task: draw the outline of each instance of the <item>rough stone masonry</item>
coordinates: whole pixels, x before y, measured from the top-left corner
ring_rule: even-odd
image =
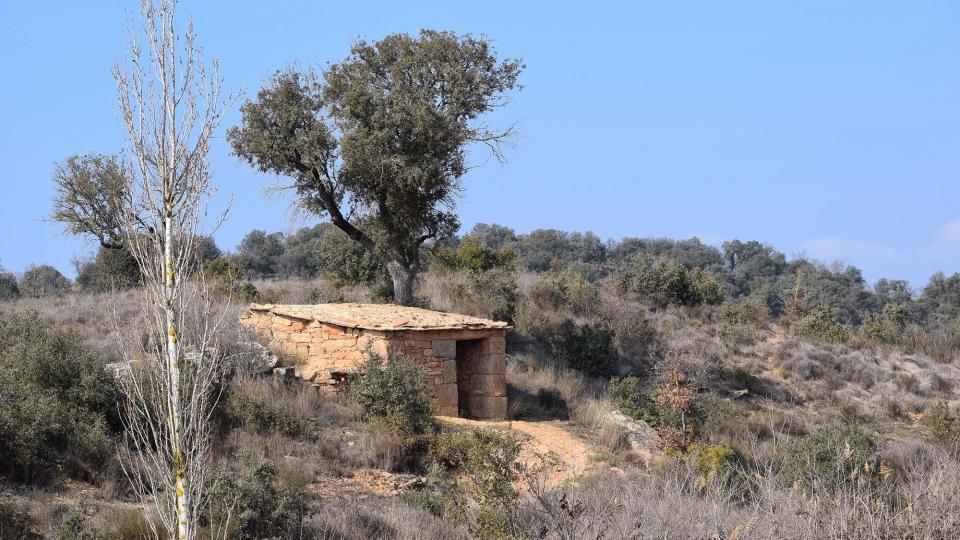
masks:
[[[255,330],[258,336],[285,363],[293,366],[298,376],[323,388],[334,388],[348,379],[373,351],[388,360],[402,354],[423,367],[441,415],[489,419],[506,418],[507,404],[505,369],[505,335],[508,323],[417,308],[374,304],[262,305],[253,303],[241,319],[241,323]]]

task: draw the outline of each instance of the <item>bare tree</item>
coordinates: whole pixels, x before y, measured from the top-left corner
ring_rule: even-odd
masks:
[[[128,133],[126,202],[121,209],[124,243],[136,259],[144,277],[144,319],[149,326],[149,337],[137,356],[128,351],[128,361],[141,357],[123,380],[127,444],[121,455],[125,470],[142,499],[152,499],[163,528],[153,524],[156,537],[164,530],[173,538],[195,539],[198,513],[204,502],[204,486],[210,451],[210,415],[218,396],[215,389],[222,365],[214,346],[217,330],[227,312],[215,316],[210,298],[198,277],[196,252],[201,236],[197,232],[206,215],[213,190],[207,159],[210,141],[232,99],[221,95],[222,82],[216,61],[205,65],[195,41],[191,22],[185,34],[178,34],[174,24],[175,0],[141,0],[141,25],[128,24],[129,58],[114,67],[122,115]]]

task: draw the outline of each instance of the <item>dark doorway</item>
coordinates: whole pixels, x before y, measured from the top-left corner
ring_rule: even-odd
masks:
[[[482,339],[475,339],[473,340],[458,340],[456,343],[456,362],[458,393],[458,402],[459,416],[465,418],[469,418],[474,416],[471,410],[471,397],[473,388],[471,379],[474,371],[474,366],[475,360],[480,352]]]

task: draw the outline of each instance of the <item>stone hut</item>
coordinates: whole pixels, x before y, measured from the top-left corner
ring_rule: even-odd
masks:
[[[253,305],[241,318],[241,323],[256,330],[258,336],[287,365],[292,365],[297,375],[321,387],[332,388],[346,380],[367,358],[368,350],[388,359],[400,353],[423,366],[441,415],[488,419],[506,418],[507,406],[505,371],[505,335],[508,323],[417,308],[390,305],[345,303],[310,305]]]

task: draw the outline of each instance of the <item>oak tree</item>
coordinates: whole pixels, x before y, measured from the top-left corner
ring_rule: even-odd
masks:
[[[384,262],[393,281],[395,302],[410,305],[424,245],[453,234],[460,224],[454,211],[464,175],[469,169],[465,154],[470,143],[484,143],[499,160],[514,128],[495,130],[481,119],[483,115],[508,103],[507,91],[518,88],[517,78],[524,66],[516,59],[499,60],[491,42],[485,38],[423,29],[418,36],[394,34],[372,43],[361,41],[354,44],[348,57],[317,75],[310,70],[293,67],[276,73],[255,99],[242,106],[243,123],[227,132],[235,154],[260,170],[291,179],[298,208],[328,219],[349,237],[375,253]]]

